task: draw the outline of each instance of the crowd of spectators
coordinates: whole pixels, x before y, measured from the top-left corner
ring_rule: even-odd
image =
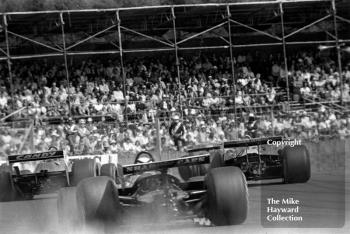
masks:
[[[348,105],[350,101],[350,63],[344,63],[342,69],[342,74],[339,74],[338,65],[330,56],[325,56],[320,52],[311,51],[309,52],[302,52],[294,54],[288,58],[288,74],[295,100],[297,101],[301,98],[305,98],[318,101],[339,101],[341,100]],[[286,75],[283,63],[277,60],[272,63],[272,75],[276,81],[285,82]],[[341,78],[343,82],[343,87],[341,87]]]
[[[181,57],[179,65],[181,81],[177,76],[177,68],[174,57],[168,56],[153,58],[132,58],[126,62],[124,70],[126,79],[125,90],[123,86],[122,71],[119,60],[89,60],[71,64],[69,71],[69,82],[67,82],[64,66],[54,61],[29,62],[13,63],[12,72],[13,83],[12,90],[7,75],[7,67],[0,64],[0,115],[4,116],[21,107],[26,107],[20,117],[35,118],[33,146],[24,143],[21,152],[44,151],[51,147],[64,150],[71,154],[93,154],[125,152],[137,152],[155,149],[157,131],[153,122],[156,116],[161,118],[160,136],[162,149],[176,149],[168,132],[170,118],[173,112],[182,112],[184,116],[185,134],[186,145],[241,139],[250,136],[282,135],[288,138],[317,139],[322,135],[333,136],[344,138],[350,136],[350,119],[348,115],[340,114],[323,106],[317,111],[309,114],[305,111],[273,115],[269,112],[263,111],[263,106],[273,106],[282,100],[274,87],[286,85],[286,72],[279,56],[264,57],[257,54],[238,55],[235,59],[236,96],[233,91],[231,64],[229,57],[219,56],[195,56]],[[333,61],[311,53],[299,53],[289,59],[289,76],[293,93],[304,98],[310,96],[314,99],[340,100],[340,76]],[[23,132],[19,134],[16,129],[2,128],[0,135],[0,156],[4,156],[18,151],[23,142]],[[349,66],[344,66],[343,75],[343,101],[349,101],[349,91],[350,73]],[[54,125],[47,120],[53,117],[66,117],[70,115],[81,117]],[[103,116],[108,115],[114,118],[114,122],[96,121],[89,117],[98,115]],[[249,127],[253,118],[256,123],[254,133]],[[125,124],[125,115],[135,123]],[[240,111],[235,117],[233,102]],[[264,69],[258,67],[264,64]]]
[[[16,63],[12,66],[13,91],[13,98],[11,98],[11,88],[7,78],[6,66],[0,66],[0,107],[2,115],[8,114],[14,109],[25,107],[29,107],[25,114],[39,119],[48,117],[74,115],[84,116],[109,114],[115,116],[122,122],[125,112],[131,115],[136,114],[141,118],[144,113],[149,118],[154,118],[155,114],[162,112],[180,110],[180,105],[202,108],[224,107],[232,108],[233,98],[238,106],[265,105],[274,103],[276,99],[276,90],[263,80],[260,74],[252,72],[250,65],[251,61],[237,59],[235,76],[237,77],[236,96],[233,95],[231,66],[229,57],[217,57],[214,55],[208,56],[180,58],[179,68],[181,80],[177,78],[177,68],[172,57],[133,59],[126,63],[124,68],[126,78],[125,91],[123,87],[122,71],[119,60],[108,60],[104,63],[99,60],[90,60],[71,65],[68,84],[65,74],[65,70],[63,66],[57,63],[52,64],[48,62]]]
[[[212,117],[200,114],[194,118],[184,119],[184,125],[186,130],[185,137],[186,146],[191,146],[206,143],[212,143],[230,140],[235,140],[247,138],[247,136],[254,137],[261,137],[269,135],[281,135],[287,138],[293,139],[310,140],[319,140],[323,137],[339,137],[342,139],[350,137],[350,116],[338,114],[324,108],[320,108],[318,112],[308,113],[304,111],[294,112],[288,115],[278,115],[270,118],[266,115],[258,118],[252,114],[246,115],[244,113],[236,126],[233,114]],[[69,154],[88,154],[121,153],[130,152],[134,154],[143,151],[155,150],[157,138],[157,131],[154,124],[133,124],[126,126],[121,125],[117,123],[103,123],[105,122],[94,123],[90,117],[86,121],[82,119],[64,124],[44,126],[36,126],[34,133],[34,151],[45,151],[51,147],[61,150],[65,150]],[[1,132],[0,143],[0,155],[4,156],[15,152],[22,143],[21,134],[16,135],[15,129],[8,129]],[[169,134],[169,126],[170,122],[166,121],[160,123],[160,138],[163,151],[171,150],[176,150],[173,142]],[[33,150],[29,144],[25,144],[21,153],[28,153]],[[256,122],[254,129],[248,128],[252,121]]]

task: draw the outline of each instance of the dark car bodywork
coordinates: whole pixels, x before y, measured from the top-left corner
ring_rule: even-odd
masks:
[[[164,161],[139,164],[126,165],[122,167],[124,178],[130,175],[138,175],[138,177],[132,185],[131,187],[124,187],[119,189],[119,194],[121,202],[128,203],[141,204],[139,197],[150,192],[159,191],[159,195],[163,195],[158,201],[162,200],[164,204],[179,201],[180,192],[184,202],[188,203],[188,201],[193,202],[201,195],[205,194],[204,178],[196,180],[184,181],[168,172],[169,169],[184,166],[198,165],[210,163],[210,154],[203,154],[200,155],[176,159]]]
[[[263,152],[264,145],[267,145],[269,141],[282,141],[283,137],[277,136],[276,137],[262,138],[256,138],[241,140],[224,142],[220,144],[203,147],[188,149],[188,152],[193,155],[197,152],[210,151],[219,151],[221,155],[221,166],[234,166],[240,168],[244,173],[248,181],[249,180],[259,180],[281,178],[283,177],[283,157],[280,151],[276,148],[274,153],[268,152],[270,153]],[[247,150],[250,146],[257,146],[256,152],[252,153]],[[237,152],[230,152],[230,149],[235,149],[239,148],[241,149]]]

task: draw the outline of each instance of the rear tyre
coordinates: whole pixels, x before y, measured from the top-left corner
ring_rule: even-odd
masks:
[[[105,176],[109,177],[114,181],[115,181],[117,185],[119,185],[123,187],[125,186],[124,182],[123,169],[121,165],[119,164],[115,165],[114,163],[110,163],[102,165],[100,173],[100,176]]]
[[[193,177],[202,176],[204,176],[207,172],[209,168],[209,165],[203,164],[199,164],[201,165],[182,166],[177,168],[181,177],[184,181],[186,181]],[[195,156],[194,154],[193,156]],[[185,157],[187,157],[186,155]]]
[[[186,181],[193,177],[202,176],[203,176],[207,173],[209,166],[207,165],[203,165],[203,164],[201,165],[184,166],[178,167],[178,170],[181,177],[184,181]]]
[[[111,178],[112,179],[114,180],[112,181],[116,181],[117,175],[117,169],[115,165],[116,164],[109,163],[107,164],[105,164],[101,166],[101,171],[100,175],[102,176],[106,176]]]
[[[16,191],[11,182],[11,173],[6,171],[1,171],[0,174],[0,202],[13,201],[17,199],[18,199],[18,195]]]
[[[212,169],[216,168],[223,167],[225,166],[224,157],[224,155],[219,151],[214,151],[212,155],[212,159],[210,164],[210,168]]]
[[[72,231],[77,230],[81,228],[82,222],[82,215],[80,214],[77,206],[76,187],[66,187],[68,188],[63,188],[59,190],[58,195],[57,202],[58,218],[60,227],[63,232],[67,232],[69,233]]]
[[[80,160],[77,160],[73,162],[72,170],[71,183],[74,187],[75,186],[82,180],[86,178],[93,177],[95,177],[99,175],[99,167],[95,159],[84,159]]]
[[[118,195],[118,189],[115,182],[111,178],[104,176],[100,176],[96,177],[93,177],[82,180],[78,185],[76,191],[77,205],[78,209],[83,215],[83,219],[85,224],[92,225],[96,224],[111,225],[117,224],[120,222],[121,212],[121,207]]]
[[[205,181],[207,188],[206,215],[212,223],[218,226],[242,224],[246,220],[248,208],[248,193],[246,180],[242,171],[236,167],[223,167],[212,169],[209,171]]]
[[[224,162],[223,155],[219,152],[221,151],[211,151],[210,154],[211,161],[210,165],[201,164],[201,165],[184,166],[178,168],[180,176],[182,177],[182,179],[186,181],[193,177],[200,176],[205,176],[211,168],[215,168],[224,166]]]
[[[288,146],[283,149],[281,153],[283,162],[283,178],[285,183],[303,183],[307,182],[310,178],[311,174],[310,159],[309,153],[307,149],[303,144],[299,146],[291,147]]]

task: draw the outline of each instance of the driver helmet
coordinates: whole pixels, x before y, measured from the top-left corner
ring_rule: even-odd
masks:
[[[255,120],[255,116],[254,113],[250,113],[248,117],[249,119],[248,120],[252,122],[253,121]]]
[[[141,154],[136,158],[135,163],[136,164],[143,163],[147,163],[154,162],[154,160],[152,156],[148,154],[144,154],[146,153],[142,154]]]

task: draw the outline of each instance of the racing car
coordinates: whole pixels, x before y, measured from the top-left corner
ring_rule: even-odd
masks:
[[[151,154],[143,153],[137,155],[134,164],[122,166],[119,171],[116,164],[110,164],[110,175],[87,178],[79,182],[76,187],[63,188],[59,191],[57,202],[59,219],[61,227],[81,229],[97,223],[105,226],[128,225],[128,220],[142,220],[148,223],[157,223],[172,220],[194,219],[198,218],[203,219],[214,225],[230,225],[241,224],[246,220],[248,207],[248,192],[245,176],[241,169],[233,166],[227,167],[211,168],[205,177],[201,177],[184,180],[173,172],[180,167],[210,164],[210,153],[193,156],[187,156],[170,160],[155,162]]]
[[[274,142],[283,142],[283,138],[279,136],[263,138],[251,138],[235,141],[229,141],[218,144],[209,145],[202,147],[196,147],[188,150],[189,154],[194,155],[197,153],[210,152],[211,156],[211,166],[220,167],[232,166],[240,168],[245,175],[247,180],[262,180],[282,178],[284,183],[306,183],[310,178],[311,173],[310,160],[310,155],[305,145],[286,146],[282,149],[278,149],[274,146],[275,150],[268,152],[264,150],[265,146]],[[188,166],[179,168],[180,175],[186,180],[192,177],[204,175],[208,172],[208,165],[197,165],[195,166]]]
[[[248,197],[247,180],[259,180],[277,178],[283,178],[284,183],[303,183],[308,181],[310,177],[310,160],[308,151],[305,146],[286,147],[280,150],[275,154],[265,154],[260,151],[260,146],[266,144],[270,141],[280,141],[283,137],[272,137],[225,142],[221,144],[196,148],[188,150],[188,154],[181,158],[165,161],[155,162],[152,156],[148,153],[149,160],[140,160],[140,153],[133,164],[124,166],[109,164],[109,175],[88,178],[80,181],[76,187],[64,188],[59,191],[58,200],[58,216],[63,227],[71,227],[80,228],[90,224],[99,223],[106,225],[121,225],[126,223],[127,217],[137,214],[143,214],[152,222],[157,222],[167,217],[171,220],[193,218],[205,218],[213,225],[230,225],[241,224],[246,220],[248,207]],[[239,147],[244,148],[236,153],[227,151]],[[170,171],[174,168],[178,168],[178,175],[174,176]],[[201,151],[211,151],[198,155],[189,155]],[[127,181],[131,175],[136,177],[131,183]],[[248,147],[257,146],[257,151],[251,151]]]
[[[102,175],[109,175],[110,168],[109,164],[101,164],[101,159],[97,156],[76,156],[68,158],[63,151],[46,151],[48,152],[43,152],[27,154],[13,155],[8,156],[7,165],[2,165],[0,172],[0,202],[18,200],[23,200],[32,199],[35,195],[46,194],[57,192],[60,188],[70,186],[76,186],[82,179]],[[29,171],[25,164],[31,164],[31,168],[35,168]]]

